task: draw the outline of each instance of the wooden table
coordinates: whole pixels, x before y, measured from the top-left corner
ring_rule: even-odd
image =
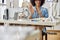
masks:
[[[60,22],[45,22],[39,21],[39,22],[27,20],[20,21],[12,20],[0,20],[0,24],[3,23],[3,24],[7,24],[11,26],[13,25],[20,26],[20,25],[25,26],[33,26],[37,28],[35,29],[40,29],[41,32],[40,37],[41,35],[40,40],[42,40],[42,29],[45,27],[52,27],[53,25],[53,27],[59,23]]]

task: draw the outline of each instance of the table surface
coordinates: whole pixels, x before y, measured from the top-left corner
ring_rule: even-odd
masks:
[[[34,25],[47,25],[54,26],[58,24],[59,22],[60,24],[60,21],[51,22],[51,21],[46,22],[33,20],[34,21],[28,20],[18,20],[20,21],[16,20],[0,20],[0,23],[4,23],[15,24],[24,24],[29,25],[27,24]]]

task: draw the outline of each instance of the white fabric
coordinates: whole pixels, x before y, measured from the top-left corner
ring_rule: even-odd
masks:
[[[28,37],[28,33],[32,32],[34,29],[35,28],[30,26],[28,27],[27,27],[23,26],[25,27],[15,26],[7,26],[9,27],[5,26],[0,26],[0,40],[24,40],[27,35]]]
[[[36,34],[40,33],[40,30],[35,30],[29,34],[32,35],[32,36]]]

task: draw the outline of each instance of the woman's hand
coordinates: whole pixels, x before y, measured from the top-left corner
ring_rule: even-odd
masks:
[[[39,5],[36,3],[36,10],[40,17],[42,18],[43,16]]]
[[[35,1],[36,7],[36,9],[37,13],[41,16],[39,17],[43,17],[42,13],[40,9],[40,6],[41,2],[39,1]]]

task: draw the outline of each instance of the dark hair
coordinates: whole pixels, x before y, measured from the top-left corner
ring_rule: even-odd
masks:
[[[35,5],[35,0],[30,0],[31,3],[34,7]],[[41,1],[41,5],[39,6],[42,6],[44,4],[45,0],[38,0]]]

